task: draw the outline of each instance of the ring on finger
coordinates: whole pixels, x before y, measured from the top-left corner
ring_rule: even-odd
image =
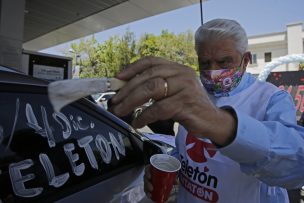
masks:
[[[168,93],[168,83],[164,78],[165,83],[164,84],[164,98],[167,97]]]

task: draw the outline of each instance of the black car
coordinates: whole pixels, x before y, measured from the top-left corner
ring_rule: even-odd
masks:
[[[106,111],[88,98],[83,98],[63,108],[60,113],[56,113],[49,102],[47,94],[47,81],[34,78],[4,67],[0,67],[0,198],[0,202],[119,202],[123,201],[127,202],[132,195],[140,199],[144,194],[142,190],[142,177],[144,165],[152,154],[165,152],[162,147],[148,139],[118,118]]]

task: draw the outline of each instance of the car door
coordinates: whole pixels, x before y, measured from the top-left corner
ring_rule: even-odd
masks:
[[[142,147],[143,143],[137,133],[129,128],[117,118],[86,99],[82,99],[63,108],[61,112],[54,112],[47,98],[46,85],[24,83],[2,82],[0,86],[0,198],[1,202],[83,202],[87,201],[94,202],[117,202],[135,186],[140,186],[143,169],[143,158]]]

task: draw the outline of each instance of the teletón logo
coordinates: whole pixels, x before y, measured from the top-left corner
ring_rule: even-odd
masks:
[[[187,136],[186,141],[186,148],[188,156],[190,157],[192,161],[200,163],[206,162],[207,160],[206,153],[208,154],[210,158],[214,156],[215,156],[217,149],[216,151],[216,146],[211,143],[205,142],[195,137],[189,133]]]

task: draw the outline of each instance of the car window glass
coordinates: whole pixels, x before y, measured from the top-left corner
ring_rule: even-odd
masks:
[[[61,113],[55,113],[49,103],[46,95],[33,94],[29,94],[3,93],[0,93],[0,111],[1,112],[0,122],[0,198],[3,200],[10,198],[15,201],[27,199],[40,201],[39,198],[44,198],[53,196],[60,192],[74,188],[80,188],[84,185],[90,184],[112,176],[117,171],[119,171],[137,162],[139,154],[126,133],[109,125],[100,118],[93,116],[85,112],[85,108],[81,110],[71,105],[64,108]]]

